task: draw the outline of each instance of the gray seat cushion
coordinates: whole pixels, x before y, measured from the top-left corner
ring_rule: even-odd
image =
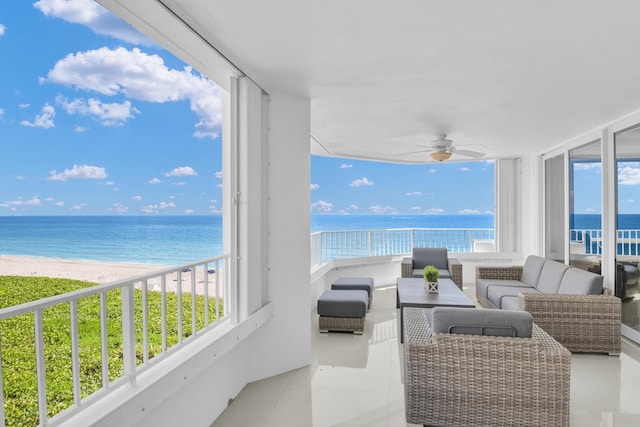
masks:
[[[412,277],[415,278],[424,278],[424,269],[414,269],[412,272]],[[443,270],[439,268],[439,277],[441,278],[445,278],[450,279],[451,277],[450,273],[448,269]]]
[[[565,273],[559,288],[558,293],[563,294],[601,294],[603,289],[603,276],[599,275],[577,268],[570,268]]]
[[[557,294],[565,272],[570,268],[568,265],[551,260],[547,260],[542,269],[538,283],[536,287],[540,292],[550,294]]]
[[[532,329],[533,319],[530,313],[523,311],[502,310],[490,309],[469,309],[449,307],[434,307],[431,313],[431,328],[433,333],[450,333],[480,335],[525,337],[530,338],[532,334]]]
[[[497,308],[504,308],[502,304],[502,298],[511,296],[512,297],[517,297],[519,293],[540,293],[540,291],[535,288],[531,287],[513,286],[490,286],[488,292],[487,299],[493,303]]]
[[[533,255],[529,255],[525,261],[521,278],[521,281],[530,286],[537,287],[542,270],[544,265],[547,260],[541,257]]]
[[[319,298],[317,304],[317,312],[320,316],[335,317],[362,318],[366,316],[368,300],[368,293],[364,290],[327,290]]]
[[[517,287],[521,287],[530,288],[530,286],[518,280],[491,279],[476,279],[476,290],[478,294],[483,296],[486,298],[488,295],[488,289],[492,286],[500,286]]]
[[[370,297],[374,289],[374,279],[371,277],[341,277],[334,281],[331,286],[331,290],[364,290],[368,292]]]
[[[432,265],[441,270],[448,270],[448,256],[446,248],[413,248],[412,256],[413,266],[413,270],[423,270],[428,265]]]

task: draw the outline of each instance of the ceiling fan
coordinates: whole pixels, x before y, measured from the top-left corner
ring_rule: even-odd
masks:
[[[426,150],[421,150],[409,153],[403,153],[405,154],[424,153],[422,152],[430,153],[431,159],[441,162],[450,158],[455,151],[456,155],[474,158],[480,158],[484,156],[484,153],[470,150],[462,150],[455,147],[452,140],[448,139],[446,134],[440,134],[436,140],[431,141],[429,146],[425,146]]]

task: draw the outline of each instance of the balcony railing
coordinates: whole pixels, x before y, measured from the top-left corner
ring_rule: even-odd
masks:
[[[38,421],[40,425],[44,426],[71,415],[92,400],[100,397],[124,384],[135,384],[136,376],[169,354],[188,344],[196,337],[230,319],[229,299],[223,297],[229,294],[229,275],[224,273],[224,265],[228,265],[229,255],[223,255],[111,283],[98,285],[0,310],[0,322],[19,316],[33,316],[34,332],[33,338],[36,366]],[[71,371],[73,403],[57,415],[47,408],[47,344],[52,337],[47,336],[45,325],[46,312],[52,308],[61,306],[69,312],[68,322],[70,347],[69,352]],[[101,367],[85,367],[81,361],[79,305],[90,298],[99,299],[100,313],[100,335]],[[100,370],[101,380],[89,397],[81,397],[81,373],[91,369]],[[114,292],[119,301],[121,318],[121,336],[110,336],[107,326],[116,316],[107,310],[107,299],[113,300]],[[110,373],[109,356],[114,341],[122,344],[117,357],[121,360],[123,375],[116,378]],[[5,418],[3,362],[3,343],[0,341],[0,427],[4,427],[10,421]],[[160,293],[159,310],[150,310],[149,298],[152,292]],[[166,301],[170,298],[176,301],[177,313],[168,313]],[[177,336],[168,341],[169,330],[177,332]],[[169,323],[168,318],[175,318],[177,325]],[[158,313],[157,318],[152,318],[151,311]],[[156,331],[156,325],[160,325],[160,332]],[[150,341],[160,342],[151,346]]]
[[[403,254],[411,252],[414,247],[445,247],[451,252],[483,252],[494,251],[495,229],[423,228],[417,229],[387,229],[365,230],[324,231],[311,234],[311,265],[316,265],[331,261],[340,259]]]
[[[571,229],[570,234],[573,251],[574,254],[577,250],[578,253],[602,255],[602,247],[603,233],[601,229]],[[640,256],[640,230],[634,229],[618,229],[616,232],[616,254],[620,256]]]

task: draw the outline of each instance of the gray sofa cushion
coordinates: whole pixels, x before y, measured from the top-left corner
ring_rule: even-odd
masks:
[[[333,317],[362,318],[366,316],[368,301],[368,293],[364,290],[327,290],[319,298],[317,304],[317,312],[320,316]]]
[[[490,279],[476,279],[476,285],[477,293],[487,298],[488,294],[488,289],[492,286],[502,286],[517,287],[521,287],[532,288],[519,280]]]
[[[540,293],[540,291],[535,288],[531,287],[513,286],[490,286],[488,292],[487,299],[493,303],[497,308],[504,308],[502,304],[502,297],[513,296],[517,297],[518,293]]]
[[[424,278],[424,269],[414,269],[412,272],[412,277],[415,278]],[[441,270],[443,269],[439,269],[439,277],[441,278],[445,278],[450,279],[451,277],[449,270],[447,269]]]
[[[542,270],[544,265],[547,260],[544,258],[533,255],[529,255],[525,261],[522,274],[521,281],[530,286],[537,287]]]
[[[558,293],[563,294],[601,294],[603,290],[603,276],[599,275],[577,268],[570,268],[565,273],[559,288]]]
[[[562,280],[565,273],[570,267],[567,265],[551,260],[547,260],[544,265],[536,288],[542,293],[557,294]]]
[[[532,327],[533,319],[530,313],[522,311],[483,309],[471,309],[448,307],[436,307],[432,309],[431,318],[432,333],[454,333],[480,335],[525,337],[530,338],[532,334]]]
[[[423,270],[428,265],[432,265],[441,270],[448,270],[448,257],[446,248],[413,248],[412,256],[413,262],[413,269]]]

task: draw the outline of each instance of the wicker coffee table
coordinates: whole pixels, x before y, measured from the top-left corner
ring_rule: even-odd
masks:
[[[428,293],[425,288],[425,283],[424,279],[418,278],[397,278],[397,306],[400,310],[400,326],[401,342],[403,342],[403,308],[409,307],[431,308],[441,306],[471,308],[475,308],[475,305],[451,279],[439,279],[439,293]]]

